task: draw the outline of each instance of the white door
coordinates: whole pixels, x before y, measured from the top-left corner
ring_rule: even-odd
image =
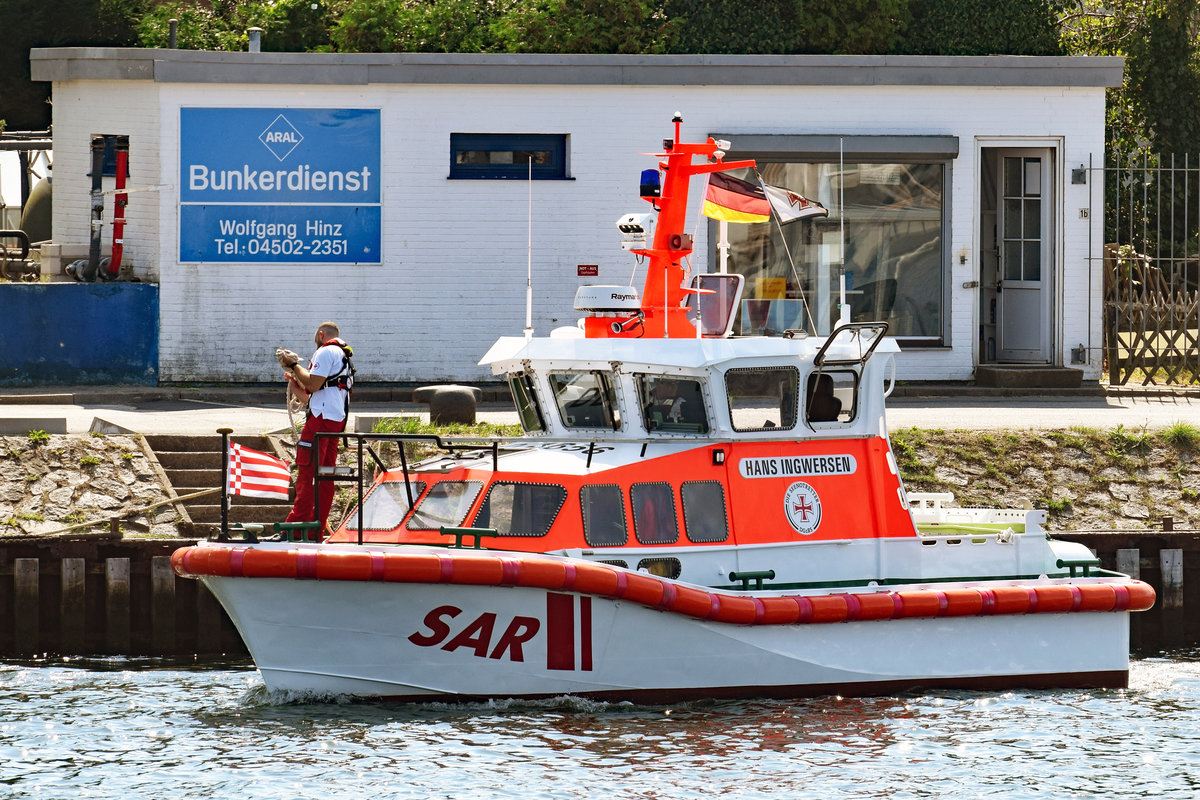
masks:
[[[1005,150],[999,162],[997,227],[998,249],[997,316],[998,360],[1025,363],[1048,363],[1051,343],[1053,254],[1053,190],[1051,150]]]

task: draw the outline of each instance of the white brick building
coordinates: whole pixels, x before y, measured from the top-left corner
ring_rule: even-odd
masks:
[[[1101,328],[1100,213],[1099,172],[1072,172],[1103,161],[1105,88],[1120,84],[1123,64],[1118,58],[761,56],[343,55],[58,48],[32,51],[33,79],[54,81],[54,239],[67,249],[85,246],[89,236],[89,140],[96,134],[129,135],[131,175],[125,253],[139,279],[160,283],[159,375],[163,381],[263,381],[277,377],[271,352],[280,344],[304,352],[315,324],[333,317],[356,348],[361,378],[380,381],[488,380],[476,363],[496,336],[524,328],[530,182],[498,179],[506,151],[552,148],[546,179],[532,181],[533,324],[539,335],[576,319],[571,299],[580,283],[626,284],[635,262],[619,248],[614,222],[621,214],[649,209],[638,197],[638,177],[681,111],[685,139],[729,138],[732,157],[758,157],[765,178],[832,206],[829,221],[788,227],[794,268],[780,255],[780,232],[772,226],[731,226],[732,268],[749,276],[741,321],[747,331],[794,326],[801,295],[811,300],[819,328],[826,325],[836,273],[839,210],[844,202],[852,304],[889,319],[903,349],[896,365],[899,379],[971,381],[979,364],[1005,363],[1077,367],[1088,382],[1100,378]],[[324,114],[352,110],[378,131],[344,150],[378,153],[378,197],[351,209],[379,239],[379,249],[348,263],[317,263],[266,252],[217,258],[181,245],[181,233],[210,241],[211,198],[189,202],[187,150],[258,154],[266,129],[235,124],[238,110]],[[716,222],[696,222],[695,270],[716,270]],[[335,160],[343,149],[337,134],[316,132],[305,141],[327,143],[319,155]],[[292,219],[284,204],[255,206],[256,219]],[[477,174],[466,167],[481,153],[485,163]],[[197,109],[205,125],[193,124],[184,109]],[[698,208],[703,187],[693,187],[692,204]]]

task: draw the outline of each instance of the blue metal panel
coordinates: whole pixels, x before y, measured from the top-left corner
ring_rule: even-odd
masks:
[[[7,332],[5,345],[0,351],[0,385],[138,384],[155,386],[158,376],[158,341],[159,287],[140,283],[84,284],[11,284],[0,284],[0,316]]]

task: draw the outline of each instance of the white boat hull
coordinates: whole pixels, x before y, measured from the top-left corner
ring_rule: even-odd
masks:
[[[866,695],[926,687],[995,688],[1125,685],[1128,674],[1128,612],[1039,614],[857,621],[831,624],[739,625],[695,619],[620,600],[534,588],[203,576],[203,580],[229,612],[270,689],[308,693],[410,699],[461,697],[541,697],[571,695],[656,702],[708,697]]]

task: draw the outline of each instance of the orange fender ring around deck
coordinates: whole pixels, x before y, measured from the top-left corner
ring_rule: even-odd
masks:
[[[933,589],[761,597],[714,592],[596,562],[566,562],[551,558],[429,553],[329,550],[309,548],[263,549],[245,545],[225,547],[184,547],[172,554],[173,569],[183,577],[209,576],[502,586],[516,586],[569,591],[620,600],[701,620],[747,625],[814,624],[893,619],[1081,612],[1142,611],[1153,607],[1156,596],[1153,588],[1144,582],[1060,584]]]

